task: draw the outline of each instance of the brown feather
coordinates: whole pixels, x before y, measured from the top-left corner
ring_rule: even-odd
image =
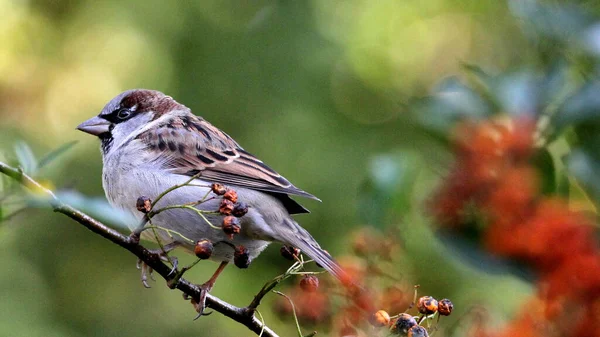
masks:
[[[139,134],[136,138],[146,144],[149,149],[163,153],[170,158],[166,163],[173,173],[190,176],[201,172],[201,178],[206,180],[285,195],[296,195],[320,200],[314,196],[292,185],[289,181],[255,157],[241,148],[232,138],[202,118],[187,112],[177,114],[165,119],[161,119],[161,124],[156,127]]]

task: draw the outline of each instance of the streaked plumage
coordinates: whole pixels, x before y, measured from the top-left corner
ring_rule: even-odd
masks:
[[[249,211],[241,220],[242,232],[231,240],[222,232],[208,226],[192,211],[179,209],[166,211],[153,218],[153,223],[179,232],[193,240],[207,238],[214,243],[227,241],[235,245],[243,245],[249,249],[251,258],[255,257],[273,240],[299,248],[338,278],[343,278],[345,274],[326,252],[322,250],[312,236],[292,219],[290,214],[309,212],[288,195],[319,199],[293,185],[289,181],[251,154],[246,151],[229,136],[202,118],[194,115],[188,108],[158,91],[137,89],[124,92],[109,102],[99,115],[81,124],[78,129],[96,135],[102,140],[103,167],[103,184],[108,200],[115,206],[126,210],[138,217],[142,217],[135,207],[135,201],[142,195],[153,198],[169,187],[187,180],[192,176],[200,172],[200,178],[195,185],[208,185],[214,181],[236,189],[240,199],[249,205]],[[207,192],[208,187],[187,186],[168,194],[157,206],[181,204],[198,199]],[[228,244],[216,245],[212,258],[219,261],[231,261],[234,251]],[[197,207],[206,210],[218,209],[217,199]],[[208,218],[214,225],[219,225],[222,217],[213,214]],[[162,239],[168,242],[170,238],[164,234]],[[192,249],[188,243],[183,245],[188,249]]]

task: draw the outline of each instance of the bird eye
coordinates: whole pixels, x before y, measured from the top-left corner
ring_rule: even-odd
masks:
[[[117,116],[118,118],[123,120],[129,118],[131,114],[131,111],[129,109],[123,108],[117,112]]]

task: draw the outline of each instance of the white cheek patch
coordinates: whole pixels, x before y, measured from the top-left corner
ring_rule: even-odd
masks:
[[[114,140],[114,149],[117,149],[127,144],[139,134],[150,121],[152,117],[152,112],[146,112],[144,113],[140,113],[128,120],[117,124],[115,126],[111,132]]]

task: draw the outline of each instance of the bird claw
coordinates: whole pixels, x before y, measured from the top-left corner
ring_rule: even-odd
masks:
[[[209,291],[210,291],[213,285],[206,283],[199,286],[200,290],[200,296],[197,300],[191,296],[191,302],[198,315],[192,320],[196,320],[202,316],[207,316],[213,313],[211,312],[205,312],[206,306],[206,298]],[[184,299],[190,299],[190,295],[184,294]]]
[[[169,247],[168,250],[165,245],[165,249],[150,250],[150,253],[157,255],[161,261],[167,262],[171,263],[173,267],[168,275],[170,276],[177,272],[178,264],[178,259],[175,257],[170,257],[166,254],[175,247]],[[156,281],[153,276],[153,268],[151,267],[139,258],[136,264],[136,268],[141,271],[141,282],[145,288],[152,288],[148,283],[148,279]]]

